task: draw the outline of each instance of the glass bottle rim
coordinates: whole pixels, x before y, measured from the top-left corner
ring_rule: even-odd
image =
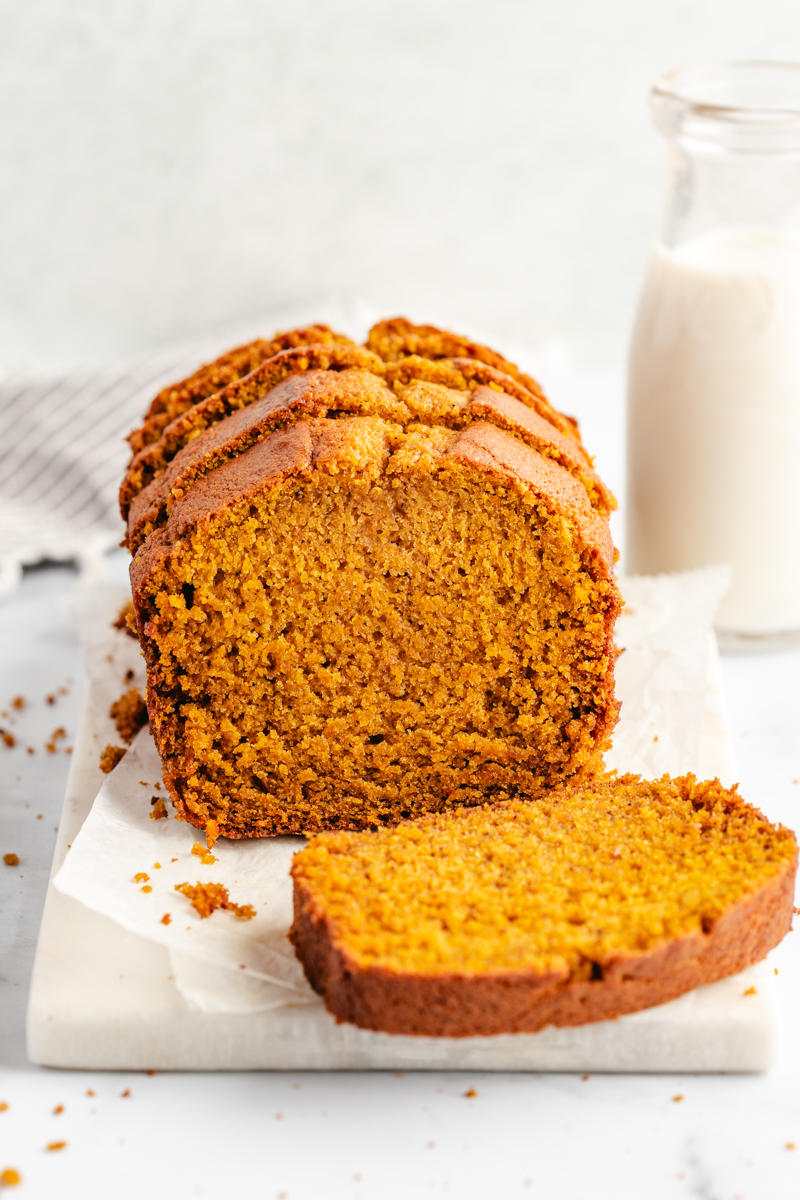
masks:
[[[651,109],[656,125],[668,138],[723,151],[753,153],[800,150],[800,64],[787,62],[740,61],[694,65],[668,74],[657,81],[651,92]]]

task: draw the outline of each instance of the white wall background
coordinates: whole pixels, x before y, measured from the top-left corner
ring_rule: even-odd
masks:
[[[645,107],[648,86],[663,71],[704,58],[800,58],[800,0],[42,0],[0,0],[0,362],[53,364],[112,357],[213,330],[278,305],[331,293],[360,295],[384,311],[489,331],[525,344],[565,337],[579,359],[621,362],[644,262],[659,219],[662,149]]]

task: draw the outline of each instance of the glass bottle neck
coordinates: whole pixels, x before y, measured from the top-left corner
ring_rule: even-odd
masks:
[[[689,240],[721,227],[742,226],[764,229],[800,237],[800,152],[732,153],[710,145],[693,145],[675,138],[668,143],[666,191],[661,231],[662,242],[673,249]]]

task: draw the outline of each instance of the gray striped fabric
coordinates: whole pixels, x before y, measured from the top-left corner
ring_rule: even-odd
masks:
[[[13,589],[23,566],[45,560],[74,561],[95,574],[105,551],[119,542],[124,531],[115,500],[122,472],[131,454],[123,437],[139,423],[154,394],[171,381],[186,375],[199,365],[200,358],[183,350],[98,369],[77,370],[64,375],[13,375],[0,382],[0,596]]]
[[[268,316],[201,343],[189,343],[171,350],[100,368],[77,369],[65,374],[11,374],[0,380],[0,597],[10,591],[19,579],[22,567],[46,560],[75,562],[91,576],[103,574],[103,554],[121,540],[124,531],[117,504],[117,491],[130,451],[123,438],[140,422],[152,398],[166,385],[182,378],[237,343],[318,320],[361,339],[374,314],[358,301],[325,300]]]

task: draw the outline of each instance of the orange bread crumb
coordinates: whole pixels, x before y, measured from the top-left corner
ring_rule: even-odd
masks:
[[[215,883],[202,883],[198,881],[194,886],[187,882],[175,885],[175,889],[187,897],[199,916],[205,919],[218,909],[224,909],[232,911],[237,917],[247,920],[252,919],[257,913],[252,905],[239,905],[230,900],[227,888],[223,885]]]
[[[148,719],[145,701],[137,688],[133,687],[118,698],[111,706],[109,712],[110,717],[114,720],[119,736],[129,745],[140,729],[146,724]]]
[[[127,752],[125,748],[116,746],[109,744],[101,753],[99,762],[100,770],[104,773],[110,773],[124,756]]]

